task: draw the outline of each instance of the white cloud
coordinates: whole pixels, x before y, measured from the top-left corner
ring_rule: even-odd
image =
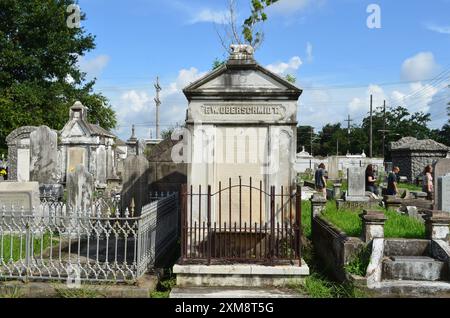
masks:
[[[450,34],[450,26],[439,26],[435,24],[427,24],[426,27],[428,30],[439,33],[444,34]]]
[[[105,67],[106,67],[110,60],[110,57],[107,55],[99,55],[94,58],[90,59],[87,59],[83,56],[79,57],[78,62],[80,68],[83,72],[87,73],[89,77],[98,77],[102,72]]]
[[[306,58],[309,63],[311,63],[313,60],[314,59],[313,54],[313,47],[311,43],[309,42],[307,42],[306,49],[306,56],[307,56]]]
[[[284,75],[288,73],[297,71],[303,63],[299,56],[293,56],[287,63],[285,62],[279,62],[274,64],[270,64],[266,66],[267,69],[276,74],[283,75]]]
[[[408,88],[407,92],[401,92],[398,90],[396,90],[391,93],[391,100],[392,106],[402,106],[407,108],[411,113],[420,111],[424,112],[428,112],[430,109],[430,104],[432,100],[434,95],[439,91],[439,88],[428,84],[424,84],[420,82],[415,83],[411,83]]]
[[[149,103],[151,99],[150,98],[146,92],[140,92],[133,90],[132,90],[125,93],[121,96],[122,101],[128,105],[129,105],[128,109],[125,111],[140,112],[148,109]]]
[[[368,113],[370,109],[370,97],[372,94],[373,100],[373,108],[375,109],[382,101],[387,99],[383,88],[377,85],[369,85],[367,89],[365,97],[354,97],[349,103],[347,108],[349,113],[354,117],[361,117]]]
[[[118,114],[120,128],[116,131],[123,140],[129,138],[131,131],[131,125],[136,123],[136,135],[140,138],[149,138],[149,128],[153,133],[153,137],[155,137],[155,112],[154,91],[152,95],[143,90],[132,89],[122,94],[117,100],[111,100]],[[201,72],[195,67],[180,70],[176,79],[167,85],[161,82],[162,90],[160,97],[161,101],[160,115],[161,131],[177,124],[184,122],[188,103],[182,91],[183,88],[206,74],[206,72]]]
[[[401,73],[403,79],[410,81],[419,81],[429,79],[439,71],[440,66],[435,61],[433,53],[429,52],[421,52],[416,55],[410,58],[406,59],[403,63]]]
[[[225,24],[228,19],[227,20],[228,12],[224,10],[221,10],[217,11],[210,9],[201,9],[201,10],[195,13],[189,22],[190,24],[203,23],[208,23]]]

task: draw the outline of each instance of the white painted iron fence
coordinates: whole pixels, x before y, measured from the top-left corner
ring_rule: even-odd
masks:
[[[144,207],[140,217],[132,217],[127,209],[122,215],[119,210],[107,207],[102,203],[95,204],[91,210],[74,213],[70,213],[65,204],[54,202],[43,202],[40,208],[31,212],[23,209],[0,208],[0,279],[49,280],[110,281],[114,282],[133,281],[142,276],[155,262],[155,258],[166,251],[178,238],[178,222],[179,218],[178,195],[173,194],[154,201]]]

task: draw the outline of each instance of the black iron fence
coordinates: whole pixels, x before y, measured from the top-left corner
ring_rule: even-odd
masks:
[[[225,188],[220,182],[214,192],[210,185],[205,188],[183,185],[181,195],[181,221],[182,237],[181,246],[182,262],[187,263],[211,264],[230,263],[259,263],[271,265],[282,264],[296,264],[301,265],[301,194],[300,187],[278,187],[272,186],[265,188],[262,181],[254,185],[250,177],[249,184],[243,185],[241,179],[237,185],[232,185],[231,178]]]

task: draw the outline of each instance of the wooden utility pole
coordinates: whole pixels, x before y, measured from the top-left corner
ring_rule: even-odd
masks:
[[[311,156],[313,156],[313,139],[314,129],[315,128],[311,127],[311,135],[310,142],[311,152]]]
[[[154,100],[156,105],[156,139],[160,139],[161,138],[160,133],[160,112],[159,114],[161,102],[160,99],[160,93],[162,89],[161,88],[159,82],[159,77],[157,77],[156,84],[154,85],[156,90],[156,96]]]
[[[369,149],[369,157],[372,158],[373,156],[373,95],[370,95],[370,123],[369,142],[370,146]]]

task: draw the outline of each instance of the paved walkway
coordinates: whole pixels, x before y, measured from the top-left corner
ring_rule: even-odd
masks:
[[[187,287],[181,288],[175,287],[170,294],[170,298],[306,298],[306,296],[298,294],[291,290],[270,288],[248,288],[226,287]]]

